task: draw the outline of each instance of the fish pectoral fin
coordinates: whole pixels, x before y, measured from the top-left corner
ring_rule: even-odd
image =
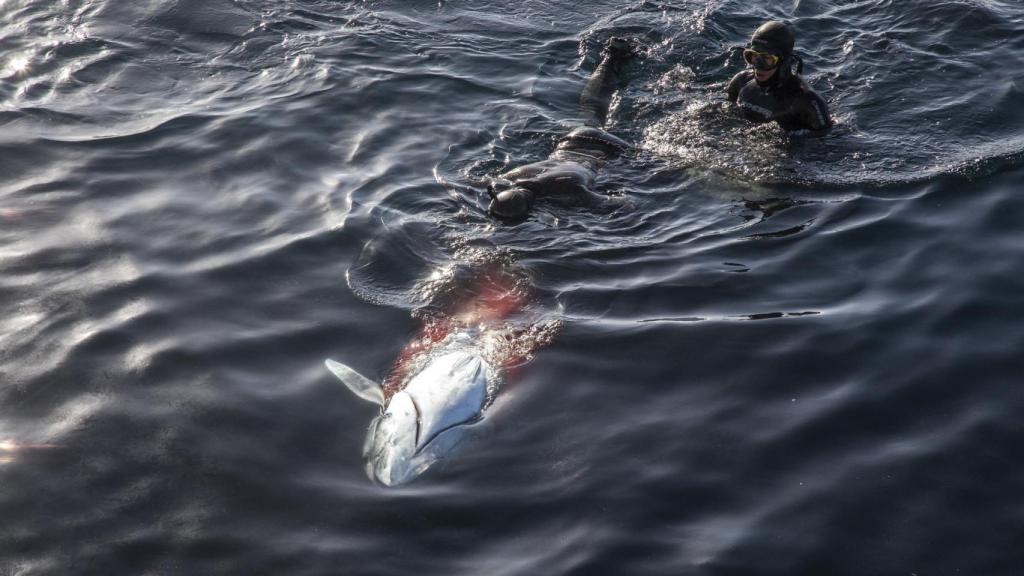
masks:
[[[384,393],[380,384],[360,374],[353,369],[345,365],[327,358],[325,362],[326,367],[356,395],[363,399],[382,406],[384,405]]]

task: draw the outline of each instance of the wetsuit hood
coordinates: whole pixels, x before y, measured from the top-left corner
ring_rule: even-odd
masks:
[[[526,188],[520,187],[513,188],[497,193],[493,186],[488,186],[488,193],[491,198],[488,208],[488,213],[497,217],[512,220],[524,219],[532,206],[534,194]]]
[[[773,53],[784,57],[792,55],[795,42],[795,35],[791,27],[783,21],[770,21],[761,25],[753,34],[751,38],[751,47],[756,50]]]
[[[795,34],[791,26],[781,21],[768,21],[756,29],[751,38],[750,45],[752,49],[777,55],[782,58],[775,72],[766,82],[757,82],[764,88],[776,88],[784,84],[792,75],[792,67],[795,57],[793,53],[795,42]]]

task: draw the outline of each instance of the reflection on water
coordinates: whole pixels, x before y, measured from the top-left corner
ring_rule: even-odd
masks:
[[[0,464],[7,464],[13,462],[19,457],[23,456],[27,453],[31,453],[59,448],[59,446],[54,444],[26,444],[20,443],[12,439],[0,439]]]

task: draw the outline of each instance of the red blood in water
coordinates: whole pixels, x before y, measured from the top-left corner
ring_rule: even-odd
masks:
[[[403,385],[408,377],[407,371],[411,362],[420,355],[428,352],[458,330],[473,326],[485,327],[503,319],[519,310],[523,305],[525,298],[514,286],[511,278],[501,272],[493,274],[483,274],[473,286],[470,292],[475,296],[456,307],[447,317],[441,319],[433,318],[426,321],[411,342],[403,349],[383,383],[386,401]]]

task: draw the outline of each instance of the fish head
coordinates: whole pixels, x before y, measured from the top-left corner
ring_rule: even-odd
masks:
[[[417,410],[410,396],[404,392],[397,392],[391,399],[386,409],[372,421],[368,430],[363,452],[367,475],[373,480],[387,486],[401,485],[422,473],[411,465],[416,455],[416,443],[419,427]]]
[[[432,359],[410,380],[406,387],[393,395],[381,415],[371,423],[364,446],[367,474],[373,480],[387,486],[403,484],[417,477],[432,464],[453,450],[473,424],[480,419],[487,400],[487,381],[488,363],[475,354],[456,352],[442,355]]]

